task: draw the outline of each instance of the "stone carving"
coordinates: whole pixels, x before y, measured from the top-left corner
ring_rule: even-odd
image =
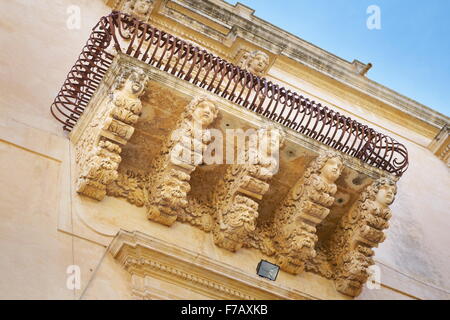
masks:
[[[187,107],[180,120],[176,128],[172,133],[170,137],[161,150],[160,156],[154,161],[153,168],[153,172],[150,176],[148,187],[149,196],[147,204],[148,212],[148,218],[154,221],[170,226],[178,217],[186,214],[187,200],[187,195],[191,188],[189,183],[190,175],[195,169],[199,165],[203,162],[203,153],[211,140],[211,136],[210,132],[207,128],[212,124],[219,113],[214,101],[204,95],[193,99]]]
[[[444,126],[441,130],[433,140],[428,147],[428,149],[432,151],[436,156],[446,163],[447,167],[450,167],[450,125],[444,125]]]
[[[148,78],[142,70],[137,68],[124,68],[113,87],[111,99],[97,108],[96,113],[92,122],[83,133],[76,147],[77,154],[76,159],[80,174],[77,184],[77,192],[97,200],[102,200],[106,194],[107,185],[113,183],[119,176],[117,170],[121,161],[120,153],[121,149],[120,145],[125,145],[132,135],[134,131],[133,125],[138,121],[142,106],[140,97],[143,93],[147,84]]]
[[[118,145],[111,142],[101,140],[95,149],[92,156],[87,161],[81,172],[77,186],[77,192],[94,199],[98,200],[102,200],[106,194],[106,185],[117,179],[118,175],[117,170],[121,160],[120,154],[121,149]]]
[[[316,226],[322,222],[330,212],[329,208],[334,202],[334,195],[337,191],[336,181],[342,172],[343,166],[342,158],[339,154],[332,152],[328,152],[315,159],[305,172],[304,176],[299,180],[279,207],[276,212],[272,228],[274,242],[272,248],[266,248],[265,251],[272,254],[276,253],[276,259],[282,270],[295,274],[301,273],[304,269],[306,261],[316,256],[315,245],[318,239],[316,233]]]
[[[374,264],[373,257],[374,253],[372,249],[385,240],[385,236],[383,230],[389,227],[388,222],[392,215],[389,205],[395,200],[396,188],[395,182],[386,178],[382,178],[369,185],[352,208],[342,219],[335,233],[330,240],[330,245],[332,256],[332,261],[335,269],[334,272],[336,287],[338,291],[353,297],[359,295],[363,285],[367,280],[369,275],[368,271],[368,267]]]
[[[291,299],[295,300],[310,299],[311,297],[275,284],[267,283],[262,287],[258,278],[239,269],[211,258],[183,248],[147,234],[136,232],[128,232],[121,229],[108,247],[108,251],[119,265],[130,274],[130,290],[134,298],[145,299],[185,299],[187,291],[199,294],[208,299],[235,300],[266,300]],[[167,291],[167,285],[174,285],[182,290],[175,291]]]
[[[213,208],[208,204],[202,202],[195,198],[190,198],[188,207],[178,216],[178,220],[183,222],[187,222],[194,226],[195,226],[206,232],[211,232],[213,225],[213,215],[212,217]]]
[[[153,0],[127,0],[123,3],[123,7],[122,12],[129,14],[144,22],[148,22],[151,13],[153,8]]]
[[[125,198],[129,202],[141,208],[145,203],[146,199],[145,198],[147,194],[145,190],[147,181],[148,181],[147,175],[136,173],[130,170],[126,170],[126,172],[118,172],[118,178],[113,181],[107,185],[107,194],[111,196]]]
[[[252,73],[257,76],[262,77],[264,76],[267,70],[269,63],[269,57],[266,53],[256,50],[258,51],[247,52],[243,54],[239,61],[238,65],[241,69],[246,70]]]
[[[258,202],[269,189],[269,184],[267,181],[278,171],[280,142],[284,137],[284,133],[278,128],[272,125],[261,128],[258,132],[258,146],[250,146],[245,150],[246,154],[246,164],[241,165],[239,164],[232,165],[228,170],[214,198],[214,205],[216,210],[215,225],[213,232],[214,241],[217,245],[233,252],[238,250],[249,241],[251,237],[251,233],[255,231],[258,214]]]

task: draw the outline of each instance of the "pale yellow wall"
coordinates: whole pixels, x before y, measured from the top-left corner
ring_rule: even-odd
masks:
[[[232,254],[213,246],[211,236],[178,222],[171,230],[146,220],[142,211],[120,200],[108,198],[100,204],[90,200],[82,200],[76,195],[70,182],[71,170],[69,141],[49,112],[50,105],[99,17],[109,12],[103,1],[39,0],[0,1],[0,38],[2,45],[0,52],[0,252],[0,298],[46,298],[67,299],[78,298],[89,283],[88,290],[83,298],[129,298],[127,275],[110,256],[103,257],[108,244],[116,230],[102,229],[97,221],[90,221],[85,212],[97,212],[101,219],[114,219],[119,224],[123,221],[132,230],[139,225],[147,232],[230,264],[235,264],[252,274],[260,255],[250,250],[245,250]],[[376,260],[381,263],[383,288],[379,290],[364,290],[360,298],[447,298],[450,286],[449,253],[447,246],[450,242],[450,219],[449,215],[450,175],[445,165],[424,147],[430,139],[369,112],[351,100],[347,101],[305,79],[296,80],[283,74],[281,70],[274,70],[272,75],[290,80],[293,87],[301,87],[305,92],[317,96],[332,105],[347,107],[350,113],[375,124],[380,123],[379,128],[407,146],[410,158],[410,168],[399,183],[399,194],[392,208],[394,213],[387,239],[377,251]],[[344,298],[334,290],[331,282],[309,273],[295,277],[282,273],[279,279],[280,283],[291,285],[321,298]],[[72,264],[80,265],[82,273],[82,289],[72,292],[66,288],[66,267]],[[80,6],[82,17],[81,30],[66,29],[67,7],[75,3]],[[99,276],[89,281],[94,273]],[[110,292],[116,288],[118,293]]]
[[[69,183],[65,178],[69,176],[69,144],[59,125],[50,114],[49,107],[90,33],[92,27],[100,16],[110,12],[101,1],[14,0],[10,1],[0,1],[0,39],[2,46],[0,53],[0,217],[0,299],[12,298],[33,299],[74,299],[75,293],[66,287],[68,265],[77,264],[82,268],[82,284],[87,282],[91,269],[96,267],[105,247],[80,239],[58,230],[58,217],[62,211],[70,210]],[[70,30],[66,29],[67,7],[76,3],[81,7],[82,21],[80,30]]]

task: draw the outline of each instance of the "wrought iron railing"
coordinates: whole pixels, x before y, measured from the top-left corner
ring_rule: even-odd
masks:
[[[359,159],[371,165],[399,176],[405,172],[408,166],[408,156],[406,148],[395,140],[343,115],[269,81],[252,74],[183,40],[120,12],[113,12],[109,15],[101,18],[99,22],[94,28],[87,43],[75,64],[70,71],[60,91],[51,107],[51,111],[54,117],[63,124],[63,130],[71,131],[87,106],[91,98],[113,60],[112,48],[205,89],[294,130]]]

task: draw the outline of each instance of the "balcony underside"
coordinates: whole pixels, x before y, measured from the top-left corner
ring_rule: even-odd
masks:
[[[220,114],[211,126],[221,131],[228,140],[227,130],[234,129],[246,130],[252,128],[256,129],[268,124],[268,119],[194,85],[124,54],[118,54],[91,100],[86,111],[78,122],[71,134],[71,141],[77,150],[77,158],[82,154],[88,152],[90,146],[85,143],[85,137],[95,119],[102,113],[102,106],[108,103],[115,82],[124,68],[139,68],[150,78],[146,85],[145,94],[141,96],[142,110],[138,121],[133,125],[134,131],[128,141],[121,141],[121,138],[104,135],[107,140],[120,142],[122,150],[120,154],[121,159],[116,180],[106,185],[106,195],[120,199],[138,207],[145,207],[149,184],[154,173],[152,166],[153,160],[160,155],[164,142],[178,126],[181,115],[193,97],[206,95],[215,101]],[[316,226],[318,239],[316,245],[317,256],[305,268],[328,278],[333,278],[332,267],[329,262],[330,240],[344,215],[349,212],[365,188],[381,177],[396,178],[388,173],[376,168],[348,155],[341,153],[344,167],[340,176],[336,181],[337,189],[328,215]],[[287,132],[285,142],[280,151],[278,172],[268,181],[269,188],[263,196],[255,199],[258,206],[258,217],[256,221],[256,233],[265,226],[274,224],[275,213],[285,199],[313,162],[320,155],[333,150],[328,146],[290,129],[283,129]],[[232,164],[219,164],[207,165],[201,164],[190,175],[190,190],[187,195],[188,210],[198,214],[197,220],[178,218],[179,222],[189,223],[207,232],[211,232],[215,223],[214,218],[217,209],[214,205],[214,194],[220,188],[227,171]],[[242,243],[243,247],[259,249],[250,243]],[[81,170],[79,166],[77,176]]]

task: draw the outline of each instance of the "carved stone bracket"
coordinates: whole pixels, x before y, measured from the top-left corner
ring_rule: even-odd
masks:
[[[388,206],[393,203],[396,192],[396,187],[394,182],[386,178],[381,178],[373,183],[365,190],[349,212],[344,216],[336,232],[330,240],[331,252],[334,254],[332,258],[335,269],[336,287],[338,291],[353,297],[360,294],[363,284],[367,281],[369,274],[368,267],[374,264],[373,257],[374,253],[372,249],[385,240],[385,236],[383,230],[389,227],[388,222],[392,214]]]
[[[304,176],[295,185],[276,211],[272,228],[273,236],[273,248],[272,252],[276,254],[276,259],[282,270],[290,273],[297,274],[303,271],[307,260],[316,257],[315,245],[318,239],[316,233],[316,226],[324,220],[329,213],[329,208],[334,202],[334,195],[337,190],[335,183],[342,171],[343,166],[342,157],[338,154],[333,152],[329,152],[315,159],[305,172]]]
[[[251,176],[249,170],[245,166],[233,165],[227,172],[223,183],[220,187],[221,192],[216,199],[216,222],[213,230],[214,242],[221,247],[234,252],[243,246],[249,233],[255,231],[256,220],[258,216],[258,203],[253,199],[261,199],[263,195],[267,192],[269,185],[263,181]]]
[[[236,251],[249,241],[249,235],[255,231],[259,205],[257,201],[262,199],[269,188],[268,180],[277,172],[279,163],[279,148],[283,141],[279,140],[284,138],[284,134],[280,129],[273,126],[262,127],[258,132],[258,144],[248,147],[245,151],[248,164],[242,165],[236,164],[231,166],[228,170],[215,196],[216,223],[213,232],[214,240],[217,245],[231,251]]]
[[[98,144],[85,164],[78,180],[77,188],[77,192],[84,195],[97,200],[102,200],[106,194],[106,185],[117,179],[118,175],[117,170],[121,161],[120,153],[121,149],[118,145],[106,140],[100,140]]]
[[[172,225],[176,221],[178,216],[186,214],[186,208],[188,204],[187,195],[191,188],[189,182],[191,173],[203,162],[203,155],[207,145],[211,140],[211,136],[207,127],[210,126],[218,115],[218,110],[214,102],[209,98],[205,96],[201,96],[193,99],[187,107],[176,127],[162,148],[159,156],[154,160],[148,186],[148,200],[146,205],[148,209],[148,218],[152,220],[168,226]]]
[[[76,146],[76,156],[79,174],[76,192],[100,201],[105,197],[107,185],[117,180],[118,176],[117,170],[121,161],[121,145],[125,145],[135,131],[133,125],[138,121],[142,107],[140,97],[144,92],[147,84],[148,78],[142,70],[136,67],[131,68],[127,67],[122,70],[120,75],[113,87],[111,99],[99,107],[93,120],[83,133]]]

